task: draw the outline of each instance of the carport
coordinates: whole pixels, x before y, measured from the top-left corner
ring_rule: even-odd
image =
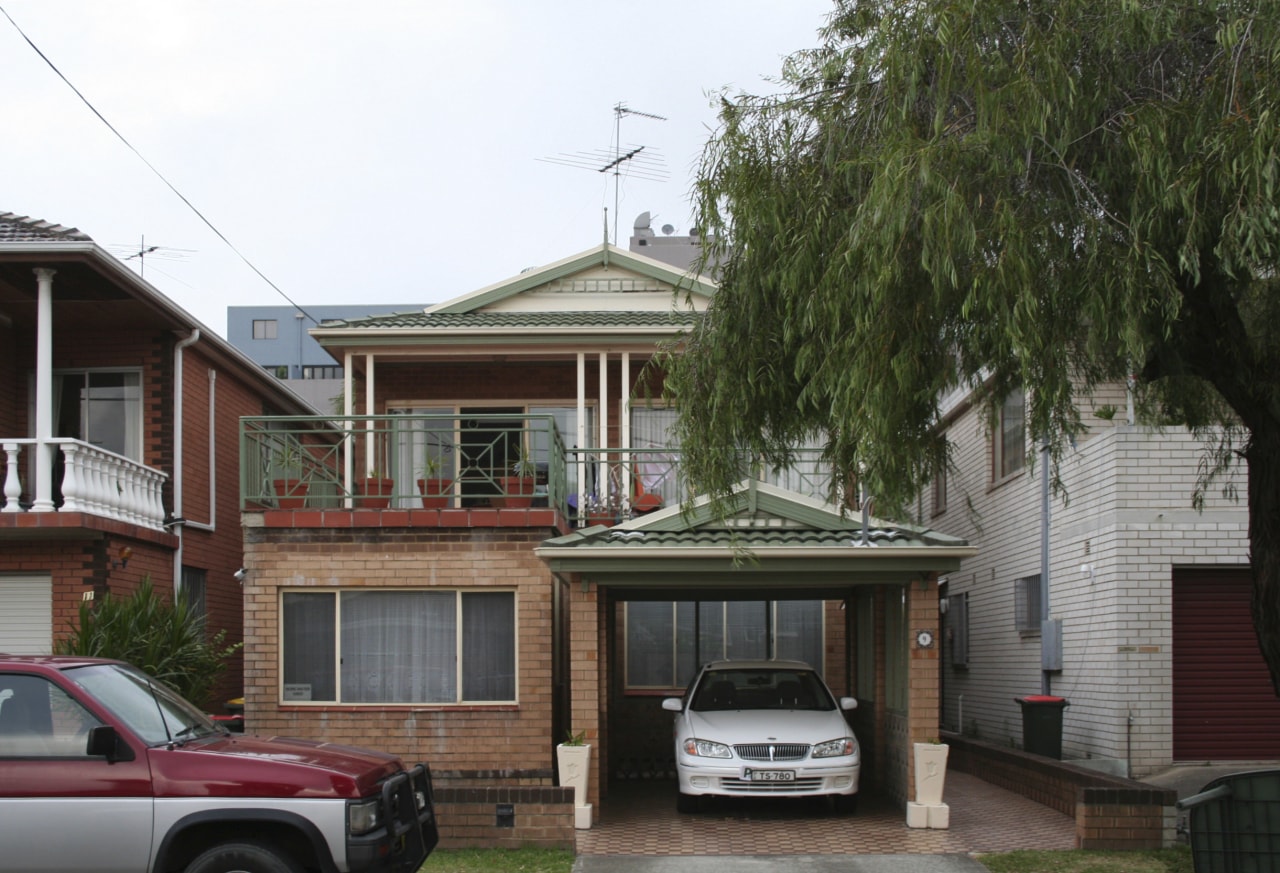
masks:
[[[671,756],[668,716],[660,710],[660,699],[679,688],[637,688],[625,679],[629,636],[644,630],[643,620],[628,616],[629,604],[675,604],[671,633],[674,659],[707,660],[697,645],[707,636],[697,624],[706,604],[768,603],[762,612],[765,655],[779,654],[777,604],[814,604],[820,620],[822,669],[833,690],[860,700],[852,722],[864,750],[863,782],[903,804],[913,798],[911,743],[938,736],[938,579],[976,551],[961,540],[920,527],[845,516],[829,504],[750,480],[732,494],[725,511],[716,511],[704,497],[611,527],[594,527],[546,541],[536,551],[558,580],[554,609],[555,737],[584,731],[592,747],[591,798],[596,810],[617,780],[664,779]],[[796,646],[796,632],[785,643]]]

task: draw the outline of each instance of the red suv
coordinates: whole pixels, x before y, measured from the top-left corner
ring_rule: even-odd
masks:
[[[232,735],[161,683],[125,663],[100,659],[0,655],[0,871],[185,871],[189,873],[298,873],[302,871],[416,871],[438,841],[429,770],[421,764],[408,769],[394,756],[359,748],[291,739]]]

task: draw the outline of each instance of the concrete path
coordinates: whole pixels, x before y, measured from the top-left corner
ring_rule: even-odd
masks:
[[[664,856],[590,855],[577,857],[571,873],[783,873],[910,873],[987,873],[987,868],[969,856],[960,854],[931,855],[902,854],[898,855],[801,855],[745,856]]]

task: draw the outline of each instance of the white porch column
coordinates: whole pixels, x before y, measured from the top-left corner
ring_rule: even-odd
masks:
[[[576,446],[578,450],[574,456],[575,474],[577,485],[577,505],[580,514],[585,506],[586,494],[586,470],[585,457],[581,450],[588,446],[586,420],[585,381],[585,352],[578,352],[576,356],[577,374],[577,401]]]
[[[53,421],[53,353],[52,278],[56,271],[51,268],[34,268],[38,283],[37,321],[35,430],[35,499],[31,510],[35,512],[49,512],[55,509],[52,497],[53,452],[57,450],[52,441]]]
[[[607,411],[608,407],[607,394],[607,352],[599,352],[599,447],[603,449],[608,448],[608,440]]]
[[[343,394],[343,406],[342,413],[344,417],[343,432],[344,449],[343,454],[343,487],[346,494],[351,495],[354,475],[354,449],[353,428],[351,417],[354,413],[354,397],[353,367],[354,355],[348,351],[344,353]],[[344,507],[350,509],[354,504],[349,496],[344,501]]]
[[[631,446],[630,419],[630,389],[631,381],[629,352],[623,352],[621,358],[620,397],[620,434],[619,447],[623,449],[622,460],[622,497],[626,502],[629,507],[634,497],[632,484],[633,476],[633,467],[629,450]]]
[[[382,470],[376,456],[375,431],[375,423],[371,418],[365,421],[366,436],[365,459],[365,476],[371,475],[376,468],[380,475],[386,475],[386,471]],[[375,414],[374,389],[374,358],[373,354],[366,354],[365,359],[366,366],[365,379],[365,408],[364,415],[371,416]]]

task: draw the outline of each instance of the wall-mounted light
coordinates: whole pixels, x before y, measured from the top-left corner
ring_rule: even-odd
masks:
[[[243,567],[239,568],[233,575],[237,582],[243,583],[247,575],[247,570]]]
[[[133,552],[130,546],[122,546],[117,553],[117,557],[112,559],[112,568],[123,568],[127,567],[128,562],[132,556]]]

